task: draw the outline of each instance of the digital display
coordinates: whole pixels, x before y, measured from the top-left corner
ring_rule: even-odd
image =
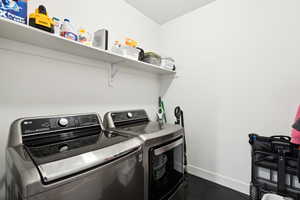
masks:
[[[51,128],[50,120],[48,119],[34,119],[32,120],[26,120],[22,122],[21,127],[23,135],[30,134],[38,132],[49,131]]]

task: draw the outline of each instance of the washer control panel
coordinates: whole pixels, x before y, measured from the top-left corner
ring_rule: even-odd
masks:
[[[47,132],[54,131],[58,131],[68,129],[77,128],[81,128],[99,125],[100,127],[100,123],[97,114],[92,114],[88,115],[68,116],[57,117],[41,118],[27,119],[21,122],[21,125],[22,135],[26,136],[27,135],[33,135],[37,133]]]

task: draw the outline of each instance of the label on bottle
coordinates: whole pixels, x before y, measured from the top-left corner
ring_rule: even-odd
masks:
[[[71,32],[61,32],[61,36],[62,36],[70,40],[77,41],[78,38],[77,35]]]

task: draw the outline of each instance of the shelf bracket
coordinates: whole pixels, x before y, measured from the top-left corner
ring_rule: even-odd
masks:
[[[119,71],[119,67],[117,65],[123,61],[118,61],[120,62],[111,63],[109,69],[108,85],[111,87],[113,87],[113,83],[117,74]]]

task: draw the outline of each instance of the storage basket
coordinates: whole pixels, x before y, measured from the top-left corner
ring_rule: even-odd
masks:
[[[148,52],[144,54],[144,56],[143,61],[147,63],[160,66],[161,64],[161,57],[155,53],[151,52]]]

